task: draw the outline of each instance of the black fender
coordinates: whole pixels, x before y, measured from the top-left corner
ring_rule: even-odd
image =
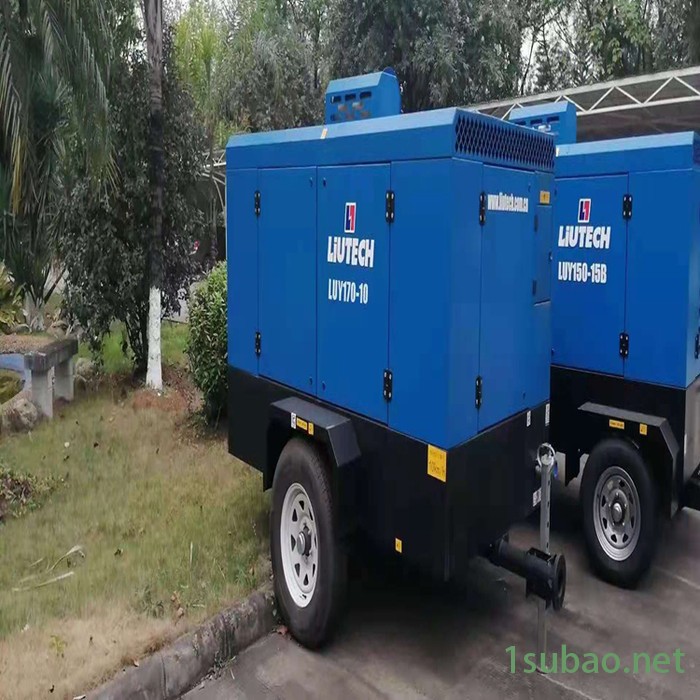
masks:
[[[587,402],[578,408],[577,437],[579,454],[589,454],[602,439],[610,437],[623,439],[629,442],[639,450],[652,473],[653,478],[659,489],[659,502],[663,513],[672,516],[677,510],[681,483],[677,480],[680,451],[679,443],[675,436],[668,420],[664,417],[621,409],[597,403]]]
[[[341,533],[345,534],[354,528],[356,486],[361,455],[354,427],[350,418],[298,397],[289,397],[270,404],[266,457],[263,472],[263,485],[265,489],[272,487],[276,465],[281,452],[287,442],[296,435],[321,445],[326,454],[331,471],[331,477]]]

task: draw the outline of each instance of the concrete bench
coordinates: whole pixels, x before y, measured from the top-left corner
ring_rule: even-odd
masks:
[[[71,402],[74,397],[74,372],[75,366],[74,357],[78,351],[78,342],[76,338],[69,337],[54,341],[35,351],[25,354],[25,368],[30,371],[32,401],[46,417],[52,418],[54,396]]]

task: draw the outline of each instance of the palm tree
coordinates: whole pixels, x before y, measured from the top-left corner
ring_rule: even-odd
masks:
[[[150,124],[149,135],[151,158],[151,178],[153,226],[149,251],[150,290],[149,296],[148,343],[147,376],[146,385],[156,390],[162,390],[161,345],[161,292],[163,268],[162,259],[162,241],[164,182],[164,149],[162,84],[163,56],[162,0],[142,0],[146,34],[147,53],[150,66]]]
[[[81,0],[0,0],[0,201],[2,205],[1,254],[35,308],[41,308],[54,289],[48,282],[54,255],[52,201],[60,183],[60,169],[68,137],[84,148],[91,164],[109,164],[108,105],[103,74],[109,59],[109,51],[104,51],[98,60],[93,45],[107,46],[108,26],[102,4]]]
[[[216,258],[217,229],[219,217],[223,210],[223,192],[224,184],[213,165],[215,148],[221,144],[226,126],[222,118],[222,106],[217,84],[226,48],[226,25],[220,10],[214,2],[207,3],[199,2],[191,5],[181,16],[176,24],[175,39],[176,60],[181,77],[189,86],[203,120],[207,140],[208,156],[207,167],[202,174],[202,187],[200,192],[204,194],[202,208],[207,214],[210,231],[210,241],[206,248],[206,257]]]

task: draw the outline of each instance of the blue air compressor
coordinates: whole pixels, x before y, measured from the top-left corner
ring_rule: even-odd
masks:
[[[478,554],[525,577],[530,591],[559,608],[565,589],[565,560],[536,550],[520,551],[504,538],[510,526],[532,512],[538,497],[537,452],[546,440],[549,418],[551,192],[555,151],[552,137],[455,108],[401,115],[399,84],[392,71],[330,82],[324,125],[231,137],[227,149],[228,361],[230,452],[263,472],[263,488],[272,488],[271,549],[275,586],[281,610],[295,636],[306,645],[318,645],[328,636],[339,609],[345,574],[345,541],[355,532],[443,580],[462,573],[468,558]]]
[[[557,132],[555,227],[553,233],[552,332],[553,338],[551,382],[553,444],[565,454],[566,482],[578,476],[585,458],[581,487],[583,529],[591,560],[603,578],[625,587],[636,584],[653,560],[659,517],[672,516],[680,506],[700,507],[698,470],[700,452],[700,139],[695,133],[678,133],[575,144],[575,111],[572,105],[543,105],[515,111],[510,119],[519,124]]]

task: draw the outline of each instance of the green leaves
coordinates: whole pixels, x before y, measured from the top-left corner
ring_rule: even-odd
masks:
[[[219,263],[211,272],[203,283],[195,290],[190,303],[190,335],[186,351],[189,358],[193,380],[196,386],[203,392],[207,416],[215,421],[225,411],[227,395],[227,273],[225,263]]]
[[[107,27],[100,3],[87,3],[83,0],[29,0],[18,5],[3,1],[0,17],[0,120],[2,124],[2,160],[11,173],[11,207],[15,214],[32,214],[37,218],[36,208],[42,212],[48,205],[48,198],[56,163],[45,156],[50,152],[59,153],[63,128],[68,120],[77,127],[93,163],[100,169],[109,162],[108,102],[103,77],[104,66],[97,59],[94,45],[108,45]],[[60,115],[47,123],[41,103],[41,93],[52,94]]]
[[[150,156],[148,141],[149,117],[149,69],[143,50],[136,49],[114,61],[110,88],[111,120],[115,158],[120,174],[116,187],[101,186],[88,176],[77,180],[61,203],[60,217],[64,223],[59,250],[67,268],[66,306],[71,316],[80,322],[94,351],[100,351],[103,338],[115,320],[123,321],[130,351],[137,373],[145,369],[147,354],[147,329],[149,278],[149,239],[152,229],[151,191],[149,182]],[[171,43],[166,38],[164,56],[165,65],[163,87],[165,186],[164,192],[162,310],[166,314],[179,310],[179,297],[189,286],[197,267],[192,251],[196,240],[202,237],[203,216],[194,199],[198,176],[201,171],[205,148],[204,133],[191,97],[179,79],[173,64]]]
[[[540,4],[545,8],[533,26],[533,41],[536,70],[535,79],[530,88],[543,91],[676,67],[697,61],[699,54],[693,53],[700,42],[694,37],[700,37],[700,13],[695,9],[699,6],[692,0],[564,0],[547,6],[547,0],[540,0]]]
[[[379,0],[334,0],[330,3],[329,18],[330,33],[326,44],[331,76],[358,74],[391,66],[395,68],[401,82],[403,109],[407,111],[466,104],[500,97],[517,92],[521,55],[520,1],[510,0],[495,4],[487,0],[413,0],[390,2]]]

